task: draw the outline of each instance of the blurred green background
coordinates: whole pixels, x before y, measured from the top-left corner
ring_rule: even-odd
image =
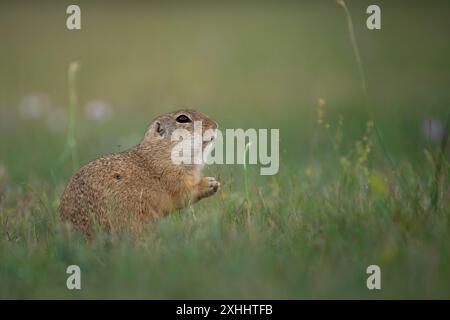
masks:
[[[38,202],[48,202],[55,218],[58,197],[72,173],[71,162],[57,164],[66,144],[68,113],[67,69],[70,62],[78,60],[76,136],[80,165],[103,154],[123,150],[139,142],[151,120],[157,115],[184,107],[195,108],[216,120],[222,128],[279,128],[281,140],[280,176],[261,177],[251,170],[252,188],[260,181],[269,207],[279,200],[277,212],[308,213],[298,220],[318,227],[301,236],[282,228],[269,234],[260,248],[251,239],[235,241],[228,231],[218,238],[214,228],[220,228],[222,215],[212,217],[198,236],[212,242],[212,248],[196,237],[201,249],[190,247],[191,257],[181,248],[157,249],[162,258],[141,256],[141,251],[121,245],[106,260],[113,264],[113,257],[130,260],[107,275],[118,279],[103,291],[100,283],[84,297],[204,297],[253,297],[276,298],[324,297],[369,297],[365,288],[358,288],[343,294],[347,282],[333,282],[333,271],[323,261],[338,259],[334,270],[349,271],[342,279],[353,279],[350,261],[373,261],[363,254],[373,249],[395,263],[397,275],[408,274],[409,278],[401,280],[396,291],[386,292],[386,297],[449,297],[449,287],[439,279],[450,279],[448,272],[449,259],[447,218],[437,221],[442,229],[436,239],[435,229],[418,229],[424,222],[413,214],[406,218],[404,234],[375,243],[376,235],[391,235],[390,205],[412,211],[410,199],[390,199],[370,209],[383,214],[383,218],[371,217],[366,243],[361,223],[368,217],[353,216],[350,222],[340,215],[327,216],[336,206],[323,204],[333,180],[343,170],[326,137],[335,137],[342,118],[342,155],[364,135],[368,118],[344,12],[334,1],[212,2],[76,1],[81,8],[82,30],[69,32],[65,25],[69,1],[47,2],[2,1],[0,5],[0,190],[4,224],[7,215],[16,219],[18,234],[26,234],[11,245],[10,235],[1,234],[3,297],[55,297],[45,288],[60,288],[51,279],[37,280],[37,269],[43,274],[63,267],[70,253],[89,264],[97,259],[88,246],[75,242],[81,249],[61,248],[51,240],[31,239],[28,232],[34,225],[20,225],[21,205],[33,211]],[[423,149],[435,154],[442,137],[450,100],[450,1],[376,1],[381,8],[382,30],[372,32],[366,28],[366,9],[373,1],[346,1],[352,15],[367,79],[370,107],[389,153],[397,164],[407,167],[407,182],[417,194],[424,193],[433,175]],[[209,169],[226,177],[224,198],[237,206],[227,206],[226,225],[230,224],[242,198],[242,168],[237,165]],[[189,243],[196,224],[174,218],[160,224],[159,245],[165,241],[175,246],[174,233]],[[158,281],[159,265],[167,271],[171,280],[156,293],[142,284],[137,276],[117,276],[145,270],[144,262],[155,272],[150,281]],[[392,169],[375,141],[369,167],[389,178]],[[337,199],[344,215],[366,201],[350,191]],[[319,98],[325,101],[324,112],[331,129],[324,129],[317,123]],[[311,258],[316,246],[323,242],[331,244],[328,258]],[[400,263],[390,256],[412,243],[430,254],[414,258],[420,249],[399,253]],[[193,281],[177,279],[177,257],[177,253]],[[312,266],[319,266],[312,277],[295,282],[297,270],[306,274]],[[448,214],[448,188],[443,188],[441,212]],[[324,230],[314,216],[316,208],[331,227]],[[204,284],[195,272],[197,267],[209,269],[204,275],[212,283]],[[30,258],[30,266],[15,279],[13,271]],[[51,231],[41,213],[35,218],[43,223],[36,233]],[[46,190],[37,202],[25,189],[30,184],[37,193]],[[213,199],[201,206],[208,213],[219,209]],[[338,257],[353,247],[357,253],[346,262]],[[222,246],[229,249],[228,258],[219,255],[220,240],[229,236]],[[413,265],[424,270],[431,284],[427,285]],[[314,261],[303,265],[290,264],[292,253],[300,261]],[[355,237],[336,231],[338,222]],[[243,284],[227,282],[227,278],[242,279]],[[246,255],[251,251],[261,255],[253,260]],[[69,292],[61,290],[57,297],[71,297]],[[201,289],[186,294],[193,283]],[[301,185],[310,177],[315,185]],[[128,282],[127,294],[119,289]],[[284,256],[275,256],[281,246]],[[306,190],[317,190],[308,198]],[[356,278],[364,283],[364,272]],[[211,261],[203,255],[213,252]],[[425,291],[415,291],[416,285]]]
[[[310,154],[316,116],[317,98],[326,99],[328,113],[345,116],[345,128],[350,138],[364,131],[366,115],[362,102],[363,97],[343,11],[334,1],[220,3],[198,2],[164,4],[143,2],[79,1],[82,12],[82,31],[68,31],[65,26],[67,1],[57,2],[2,3],[0,36],[1,40],[0,61],[0,160],[7,166],[16,182],[33,175],[46,176],[53,161],[63,149],[68,100],[67,83],[68,62],[79,61],[81,65],[78,77],[79,108],[76,133],[83,163],[101,153],[115,151],[138,142],[148,124],[156,115],[182,107],[194,107],[216,119],[222,128],[280,128],[284,155],[281,161],[298,163],[318,156]],[[391,151],[400,157],[422,157],[423,120],[431,117],[444,120],[450,97],[450,79],[449,4],[445,2],[382,1],[382,30],[370,31],[365,27],[366,9],[371,1],[349,1],[349,8],[352,13],[366,73],[372,109]],[[94,101],[107,103],[109,121],[94,121],[86,117],[86,105]],[[35,104],[47,104],[49,109],[33,119],[20,113],[19,106],[34,104],[25,99],[36,95],[44,95]],[[48,122],[58,122],[51,131]]]

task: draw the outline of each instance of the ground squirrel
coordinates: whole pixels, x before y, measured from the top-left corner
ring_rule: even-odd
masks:
[[[202,177],[201,172],[203,164],[175,164],[171,158],[171,151],[174,145],[171,135],[175,129],[185,129],[192,133],[195,121],[201,121],[203,132],[209,129],[216,130],[218,124],[206,116],[194,110],[183,109],[157,117],[151,123],[141,142],[137,145],[123,152],[103,156],[85,165],[72,177],[61,198],[59,210],[62,219],[70,222],[87,235],[91,234],[93,220],[102,227],[109,229],[135,218],[142,222],[151,219],[165,216],[175,209],[182,209],[199,200],[210,196],[216,193],[221,185],[214,177]],[[201,144],[202,151],[209,147],[212,140]]]

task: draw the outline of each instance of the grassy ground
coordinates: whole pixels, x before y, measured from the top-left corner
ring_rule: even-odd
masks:
[[[118,4],[81,2],[82,31],[65,30],[65,5],[1,3],[0,14],[0,192],[0,298],[450,298],[450,200],[448,147],[442,153],[441,142],[450,100],[450,44],[447,39],[449,3],[436,1],[433,6],[414,2],[382,3],[382,31],[368,31],[365,27],[365,1],[348,1],[367,76],[369,107],[374,117],[369,120],[343,10],[332,1],[277,4],[181,5],[146,5],[141,1],[123,7]],[[58,199],[74,168],[71,160],[59,161],[67,145],[69,95],[67,87],[67,69],[70,61],[79,61],[75,134],[78,166],[102,154],[121,150],[138,142],[153,116],[185,106],[195,107],[217,120],[222,128],[280,128],[280,173],[274,176],[259,176],[257,167],[211,165],[207,170],[208,175],[220,176],[223,187],[221,193],[194,206],[195,217],[185,210],[151,225],[139,243],[134,243],[127,234],[111,235],[99,233],[91,244],[66,229],[57,218]],[[74,263],[82,269],[82,291],[67,291],[65,268]],[[366,287],[366,268],[373,263],[382,267],[382,291],[369,291]],[[100,120],[86,113],[86,106],[100,100],[109,107],[110,117]],[[246,174],[250,185],[250,205],[246,204],[243,180]],[[41,108],[38,114],[30,114],[30,96]],[[386,149],[382,148],[371,121],[377,125]]]

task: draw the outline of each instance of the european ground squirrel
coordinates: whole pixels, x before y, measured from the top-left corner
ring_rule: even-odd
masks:
[[[62,219],[70,222],[87,235],[91,235],[93,222],[107,229],[115,228],[124,224],[131,220],[142,222],[168,215],[173,209],[182,209],[200,200],[216,193],[221,185],[214,177],[202,177],[201,172],[204,164],[176,164],[172,161],[171,154],[174,143],[171,138],[174,129],[186,129],[191,133],[194,129],[194,122],[201,121],[203,132],[209,129],[216,130],[218,124],[206,116],[194,110],[183,109],[160,116],[153,120],[141,142],[137,145],[123,152],[103,156],[85,165],[72,177],[61,198],[59,210]],[[211,141],[201,143],[202,152],[209,146]]]

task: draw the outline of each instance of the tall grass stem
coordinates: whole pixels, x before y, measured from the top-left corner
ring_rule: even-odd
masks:
[[[399,181],[399,183],[405,193],[408,193],[406,188],[404,179],[400,174],[397,169],[397,165],[395,161],[389,152],[384,142],[383,138],[376,122],[371,111],[369,104],[369,98],[366,81],[366,77],[364,68],[358,45],[355,34],[353,22],[350,12],[344,0],[337,0],[338,5],[342,7],[345,13],[346,17],[350,40],[353,50],[357,66],[360,79],[361,86],[364,98],[364,105],[368,114],[369,119],[373,121],[375,135],[384,155],[387,159],[393,169],[394,172]]]
[[[72,163],[72,170],[75,171],[78,167],[78,159],[76,141],[75,134],[76,114],[76,110],[78,102],[77,90],[76,89],[76,75],[79,68],[79,62],[71,62],[68,69],[68,82],[69,104],[69,123],[67,135],[67,144],[69,147]]]
[[[446,119],[446,123],[443,135],[439,149],[437,152],[436,163],[434,177],[434,185],[432,189],[431,199],[432,207],[435,212],[438,208],[439,200],[440,186],[442,178],[441,175],[442,167],[444,160],[445,150],[446,150],[450,133],[450,112],[449,112]]]
[[[248,177],[247,166],[246,161],[249,148],[251,144],[252,143],[248,142],[245,147],[244,154],[244,185],[246,200],[247,210],[248,214],[251,206],[250,194],[249,192],[248,181]]]

